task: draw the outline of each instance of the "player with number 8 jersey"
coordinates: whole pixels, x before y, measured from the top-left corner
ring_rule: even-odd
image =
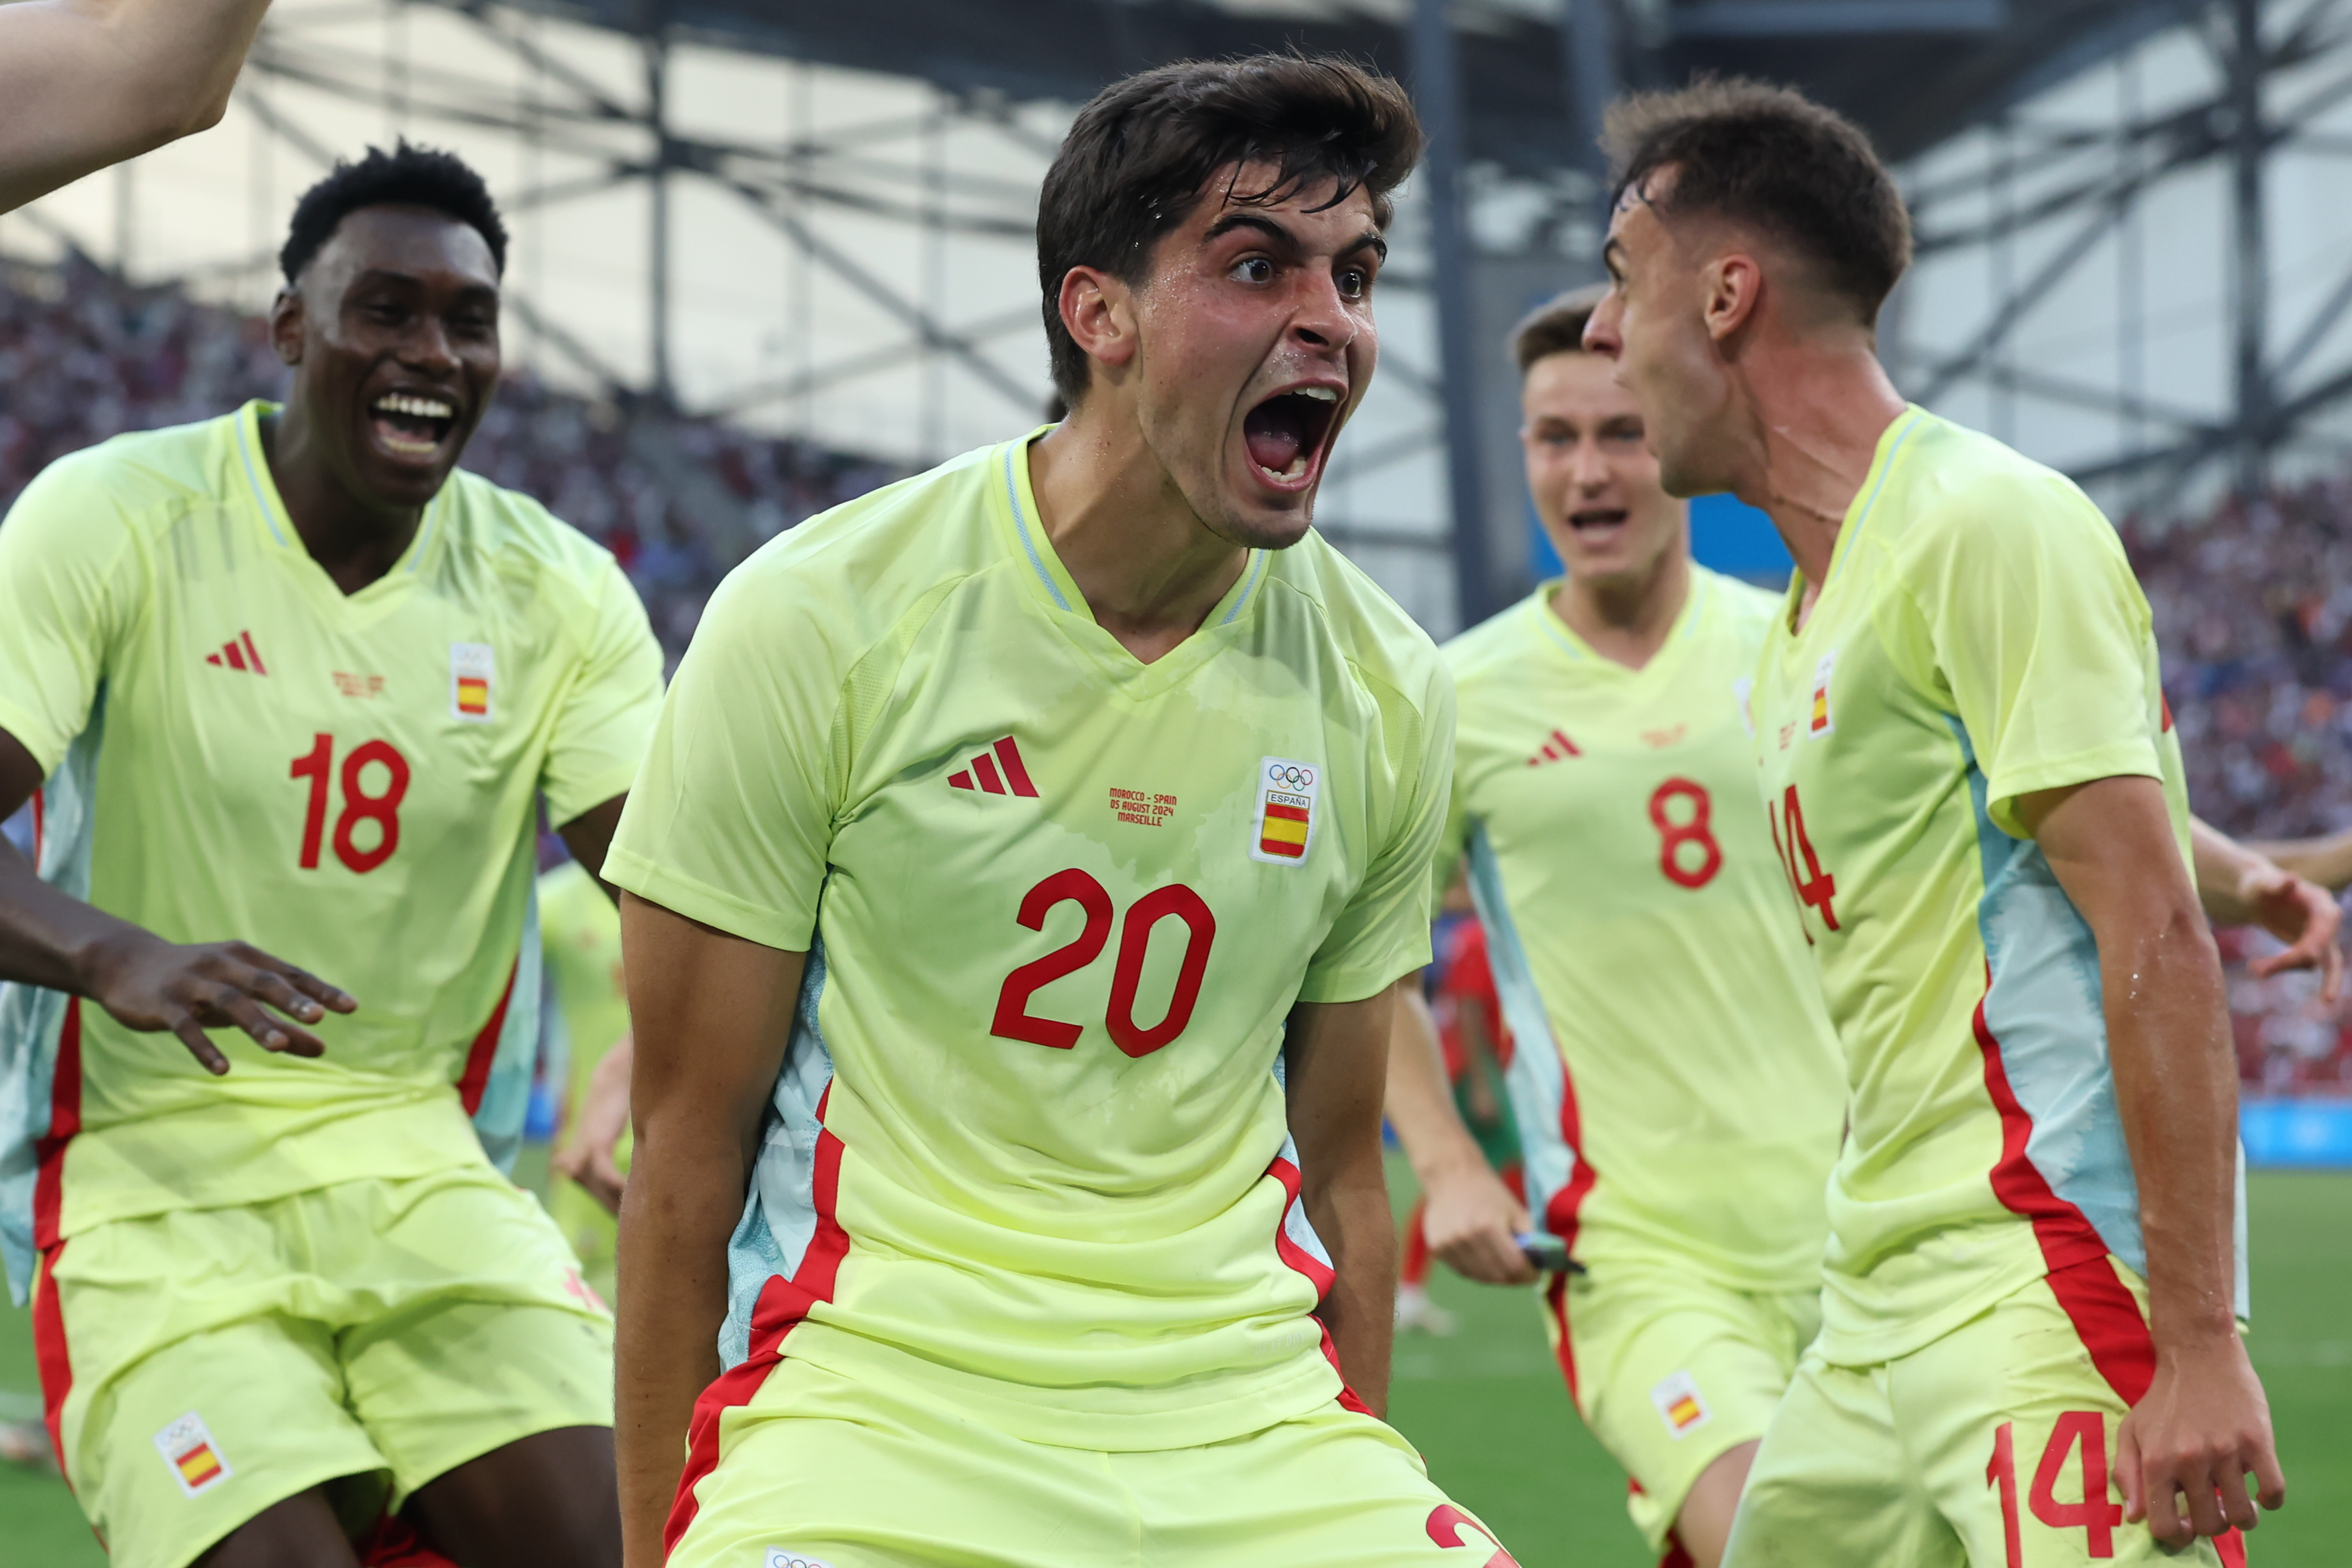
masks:
[[[610,554],[521,497],[453,467],[496,382],[497,217],[478,179],[455,160],[406,148],[338,169],[300,206],[273,340],[296,369],[289,402],[110,442],[50,466],[0,525],[0,779],[34,795],[39,881],[0,848],[0,970],[17,982],[0,989],[0,1241],[18,1299],[31,1290],[49,1420],[68,1477],[119,1564],[175,1568],[217,1544],[236,1563],[246,1526],[310,1531],[303,1561],[336,1561],[341,1536],[416,1500],[427,1530],[538,1529],[583,1550],[614,1534],[609,1484],[609,1319],[538,1202],[501,1174],[518,1148],[537,1045],[540,975],[533,892],[539,805],[593,864],[639,762],[660,698],[660,655],[635,592]],[[503,1522],[444,1511],[434,1482],[472,1462],[520,1485],[534,1450],[568,1469],[563,1520],[526,1505]]]

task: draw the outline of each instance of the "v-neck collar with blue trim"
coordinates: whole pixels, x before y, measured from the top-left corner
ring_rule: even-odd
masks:
[[[416,532],[403,553],[383,575],[356,592],[346,595],[308,549],[292,523],[267,462],[259,429],[261,417],[280,413],[280,405],[255,399],[239,410],[233,423],[235,458],[248,498],[272,545],[286,558],[289,569],[308,591],[348,613],[373,620],[371,612],[401,597],[422,576],[422,570],[440,541],[457,477],[455,471],[426,507]]]
[[[1098,623],[1046,534],[1032,485],[1027,453],[1031,444],[1055,427],[1049,424],[1001,446],[994,457],[991,503],[1002,502],[1000,522],[1024,570],[1023,575],[1031,593],[1063,634],[1118,686],[1141,697],[1176,685],[1224,647],[1257,604],[1272,552],[1253,549],[1243,572],[1194,632],[1157,661],[1146,665]]]
[[[1561,618],[1552,605],[1551,599],[1567,579],[1554,578],[1540,583],[1528,602],[1528,612],[1536,619],[1545,643],[1576,664],[1581,674],[1634,684],[1677,663],[1701,618],[1706,602],[1717,591],[1712,579],[1693,564],[1689,576],[1689,589],[1670,629],[1650,658],[1637,669],[1601,654]]]
[[[1874,514],[1875,503],[1902,451],[1913,434],[1932,416],[1917,405],[1906,403],[1904,412],[1883,431],[1876,444],[1873,463],[1843,519],[1810,617],[1801,627],[1797,622],[1806,580],[1801,568],[1792,570],[1781,612],[1783,628],[1799,640],[1820,620],[1830,595],[1843,579],[1838,570]]]

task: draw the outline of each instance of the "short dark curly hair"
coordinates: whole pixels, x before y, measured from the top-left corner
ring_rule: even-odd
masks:
[[[373,145],[358,162],[339,160],[332,171],[299,198],[278,260],[289,287],[330,239],[345,215],[365,207],[392,204],[419,206],[436,211],[476,229],[488,245],[495,266],[502,277],[509,235],[485,183],[478,172],[454,152],[419,146],[402,138],[390,153]]]
[[[1895,184],[1861,127],[1793,89],[1750,79],[1701,78],[1685,89],[1634,95],[1609,107],[1602,141],[1614,168],[1613,198],[1670,167],[1675,176],[1654,204],[1663,215],[1709,211],[1759,230],[1789,245],[1815,267],[1826,291],[1850,303],[1862,325],[1874,325],[1883,302],[1911,262],[1912,242],[1907,212]]]
[[[1077,116],[1043,183],[1036,227],[1043,312],[1055,388],[1072,407],[1081,402],[1088,385],[1090,362],[1060,319],[1059,298],[1064,277],[1076,266],[1096,267],[1133,285],[1144,282],[1157,241],[1186,221],[1204,195],[1211,175],[1234,162],[1266,162],[1278,171],[1265,190],[1224,193],[1224,200],[1238,205],[1271,205],[1326,179],[1337,184],[1326,205],[1336,205],[1360,186],[1370,193],[1374,222],[1384,228],[1391,217],[1391,193],[1418,162],[1423,137],[1410,99],[1398,82],[1343,58],[1269,53],[1238,59],[1180,62],[1133,75],[1102,90]]]

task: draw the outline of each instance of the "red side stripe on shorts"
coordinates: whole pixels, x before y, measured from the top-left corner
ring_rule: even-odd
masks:
[[[785,1337],[820,1302],[831,1301],[849,1240],[837,1218],[839,1176],[844,1146],[829,1128],[821,1129],[814,1155],[812,1184],[817,1227],[793,1276],[772,1275],[762,1287],[754,1309],[746,1359],[719,1375],[698,1397],[690,1420],[688,1457],[664,1532],[664,1556],[674,1550],[699,1510],[695,1489],[718,1463],[721,1417],[726,1410],[748,1404],[782,1357]],[[821,1124],[831,1097],[829,1084],[816,1111]]]
[[[479,1110],[512,997],[519,964],[519,956],[490,1017],[469,1047],[457,1086],[465,1112],[470,1117]]]
[[[43,1390],[45,1424],[62,1475],[67,1473],[61,1434],[62,1409],[72,1385],[71,1364],[65,1336],[58,1289],[53,1278],[55,1268],[66,1247],[59,1241],[46,1250],[37,1267],[37,1284],[31,1306],[31,1319],[37,1369]]]
[[[1328,1294],[1336,1279],[1336,1271],[1293,1241],[1287,1233],[1286,1223],[1291,1208],[1299,1202],[1303,1179],[1297,1165],[1278,1155],[1269,1166],[1266,1174],[1275,1177],[1283,1188],[1284,1199],[1276,1234],[1276,1247],[1282,1262],[1304,1276],[1315,1286],[1318,1303]],[[1337,1400],[1346,1409],[1370,1416],[1376,1416],[1348,1382],[1330,1332],[1318,1314],[1310,1314],[1318,1327],[1322,1354],[1340,1377],[1342,1387]]]
[[[1578,1399],[1578,1377],[1570,1330],[1567,1304],[1568,1274],[1553,1275],[1544,1289],[1544,1302],[1553,1320],[1557,1339],[1556,1354],[1573,1403]]]

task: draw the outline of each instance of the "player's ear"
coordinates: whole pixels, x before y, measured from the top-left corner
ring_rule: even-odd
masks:
[[[305,318],[303,301],[298,289],[289,287],[280,290],[274,300],[269,318],[269,334],[273,349],[283,364],[292,366],[299,363],[302,357],[302,341]]]
[[[1133,359],[1137,348],[1136,316],[1131,290],[1122,280],[1097,269],[1084,266],[1071,268],[1064,277],[1058,301],[1060,319],[1081,350],[1092,359],[1110,368],[1122,368]]]
[[[1764,284],[1764,272],[1757,257],[1748,251],[1734,249],[1719,255],[1702,268],[1705,319],[1710,339],[1719,343],[1734,336],[1757,317]]]

